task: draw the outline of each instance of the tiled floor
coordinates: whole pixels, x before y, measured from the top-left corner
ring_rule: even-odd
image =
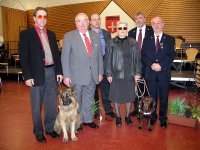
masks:
[[[75,150],[144,150],[200,150],[200,129],[199,125],[195,128],[186,127],[172,124],[168,123],[168,129],[161,129],[158,121],[154,126],[152,132],[148,132],[147,129],[146,124],[144,124],[144,128],[141,130],[138,129],[138,122],[136,118],[132,118],[134,122],[132,126],[127,126],[123,118],[123,123],[122,127],[116,127],[115,120],[109,119],[105,120],[104,112],[102,121],[96,120],[95,122],[100,125],[100,129],[92,129],[88,127],[84,127],[84,131],[77,134],[78,140],[77,142],[72,142],[70,139],[68,143],[62,143],[62,136],[58,139],[54,139],[50,137],[45,135],[47,139],[47,143],[43,144],[36,141],[35,137],[32,133],[32,123],[30,106],[29,99],[29,88],[25,86],[23,82],[11,81],[3,81],[3,90],[0,94],[0,150],[70,150],[68,149]],[[194,97],[193,93],[186,90],[178,89],[171,89],[170,92],[170,100],[180,95],[182,99],[183,98],[189,99]],[[123,113],[124,115],[124,106],[121,107]]]

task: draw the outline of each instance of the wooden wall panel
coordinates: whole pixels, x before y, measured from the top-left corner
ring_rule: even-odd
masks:
[[[150,24],[150,20],[155,16],[160,16],[164,19],[165,27],[164,31],[169,34],[174,36],[181,35],[189,42],[200,42],[200,31],[199,27],[200,23],[200,17],[198,16],[200,13],[200,0],[150,0],[152,1],[146,0],[113,0],[120,7],[132,18],[133,18],[136,12],[141,11],[147,16],[147,24],[151,25]],[[93,2],[77,4],[68,5],[52,7],[48,7],[49,15],[47,27],[55,32],[57,36],[57,39],[62,39],[65,33],[75,29],[74,19],[76,14],[80,12],[84,12],[90,16],[93,13],[101,13],[105,8],[112,0],[107,0],[108,1]],[[32,13],[33,15],[33,10],[28,10],[28,27],[31,27],[33,24]]]
[[[164,31],[169,34],[175,36],[180,35],[184,37],[187,42],[200,42],[200,28],[199,30],[200,24],[200,16],[199,18],[200,10],[200,1],[198,0],[163,0],[157,7],[157,8],[152,11],[147,17],[147,23],[150,24],[150,20],[155,16],[159,16],[163,18],[165,24]]]
[[[110,2],[110,0],[106,1],[98,2],[94,2],[75,4],[67,5],[52,7],[46,8],[48,9],[49,17],[48,15],[47,26],[48,28],[56,33],[57,39],[62,39],[65,33],[70,31],[76,29],[74,20],[77,13],[83,12],[87,14],[89,16],[94,13],[99,13],[99,15]],[[29,10],[28,13],[28,27],[32,27],[34,23],[33,20],[33,10]],[[91,9],[88,9],[89,8]]]
[[[156,9],[156,7],[163,1],[161,0],[114,0],[115,3],[119,5],[118,6],[122,8],[130,17],[134,19],[135,14],[140,11],[144,13],[147,17],[151,12],[152,10]]]

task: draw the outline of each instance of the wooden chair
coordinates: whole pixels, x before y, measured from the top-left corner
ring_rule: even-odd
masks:
[[[176,53],[178,58],[179,58],[179,53],[181,58],[179,59],[182,59],[183,55],[182,57],[183,53],[183,48],[182,50],[181,46],[183,42],[184,41],[178,38],[175,38],[175,44],[176,42],[175,49]]]
[[[195,75],[196,61],[196,57],[198,53],[198,49],[194,48],[190,48],[185,50],[186,52],[187,59],[183,60],[184,66],[186,63],[190,63],[190,66],[193,67],[194,65],[194,73]]]

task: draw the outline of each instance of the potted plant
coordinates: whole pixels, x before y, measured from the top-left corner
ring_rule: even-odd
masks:
[[[181,125],[192,127],[195,127],[196,125],[196,119],[193,119],[192,116],[192,108],[194,107],[190,107],[186,106],[185,101],[185,99],[180,99],[180,97],[175,98],[177,99],[172,100],[172,101],[169,105],[169,111],[168,118],[168,122]],[[186,116],[187,113],[187,118]],[[190,116],[188,115],[191,114]]]
[[[95,99],[92,105],[92,109],[94,119],[96,119],[94,116],[96,113],[99,113],[99,117],[98,117],[101,122],[102,120],[102,116],[100,108],[99,101],[96,101],[95,103]]]
[[[199,123],[200,121],[200,105],[191,105],[191,103],[189,103],[189,104],[185,106],[188,111],[188,113],[186,117],[188,117],[188,116],[194,119],[196,119]]]

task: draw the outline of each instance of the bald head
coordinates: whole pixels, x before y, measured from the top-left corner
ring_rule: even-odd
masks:
[[[161,17],[154,17],[153,19],[152,17],[151,24],[155,34],[159,35],[159,34],[163,32],[164,25],[163,20]]]
[[[92,14],[91,17],[90,24],[93,29],[100,29],[101,21],[100,15],[98,14]]]
[[[82,33],[83,33],[87,32],[89,24],[89,20],[87,14],[83,13],[80,13],[76,15],[75,19],[75,23],[78,30]]]

